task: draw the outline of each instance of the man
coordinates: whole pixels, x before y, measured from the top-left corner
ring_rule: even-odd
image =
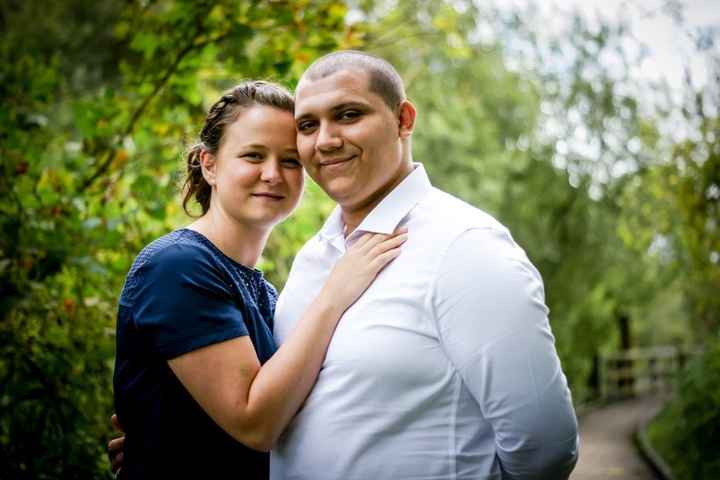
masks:
[[[338,325],[316,384],[302,408],[270,454],[272,480],[489,479],[567,479],[578,457],[577,425],[569,390],[554,347],[540,275],[503,226],[490,216],[431,186],[422,164],[412,163],[411,140],[416,111],[406,97],[400,76],[387,61],[361,52],[343,51],[324,56],[311,65],[298,84],[295,109],[298,148],[302,162],[311,177],[339,204],[320,231],[299,251],[276,309],[275,338],[281,344],[346,248],[365,232],[392,233],[399,225],[410,228],[402,254],[382,272],[362,297],[346,312]]]
[[[281,343],[348,245],[365,232],[391,233],[399,226],[408,226],[409,237],[400,256],[384,270],[362,297],[345,313],[335,333],[315,387],[271,454],[271,479],[294,479],[562,479],[568,476],[577,459],[577,426],[569,391],[553,344],[541,277],[502,225],[486,214],[432,187],[422,165],[412,163],[411,140],[416,111],[406,99],[401,79],[390,63],[362,52],[335,52],[317,60],[303,75],[296,90],[296,118],[298,150],[308,174],[339,204],[318,234],[299,251],[276,309],[275,338]]]

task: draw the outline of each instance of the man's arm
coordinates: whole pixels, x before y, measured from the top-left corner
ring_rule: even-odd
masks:
[[[124,453],[124,444],[125,438],[124,431],[120,423],[116,414],[111,415],[111,422],[113,427],[119,432],[124,434],[121,436],[110,440],[107,446],[108,457],[111,465],[111,470],[113,474],[118,474],[122,466]]]
[[[554,339],[547,318],[548,310],[544,303],[544,289],[540,275],[507,232],[490,228],[468,230],[458,237],[448,250],[433,292],[433,301],[440,334],[446,353],[461,375],[465,384],[479,404],[483,415],[493,425],[497,454],[505,479],[566,479],[574,467],[578,452],[577,423],[569,390],[554,345]]]

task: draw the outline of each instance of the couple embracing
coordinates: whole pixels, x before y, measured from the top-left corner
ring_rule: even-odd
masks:
[[[120,478],[206,478],[334,480],[566,479],[578,455],[577,425],[571,397],[553,342],[541,277],[505,227],[487,214],[432,186],[422,164],[413,162],[411,142],[416,112],[393,65],[380,58],[358,51],[340,51],[317,59],[302,76],[294,97],[282,87],[265,82],[246,82],[225,93],[210,109],[198,143],[188,154],[185,202],[197,200],[203,212],[191,225],[163,236],[143,249],[130,269],[119,301],[116,363],[114,379],[116,413],[126,436],[109,444]],[[292,212],[302,193],[306,171],[338,205],[323,226],[298,253],[281,296],[255,267],[272,228]]]

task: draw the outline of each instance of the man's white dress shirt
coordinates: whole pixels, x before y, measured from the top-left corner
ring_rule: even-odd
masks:
[[[577,424],[566,379],[560,366],[547,316],[542,278],[505,227],[487,214],[450,195],[432,187],[422,165],[416,164],[414,171],[387,196],[346,240],[339,208],[332,213],[319,233],[299,251],[276,309],[275,338],[281,344],[319,290],[347,246],[365,232],[392,233],[400,224],[409,227],[409,237],[399,257],[386,267],[360,299],[342,317],[332,340],[316,385],[271,454],[271,480],[355,480],[566,479],[578,456]]]

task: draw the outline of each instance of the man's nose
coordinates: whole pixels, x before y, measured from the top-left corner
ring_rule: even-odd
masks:
[[[337,131],[332,125],[324,122],[320,124],[316,144],[317,149],[322,152],[330,152],[342,147],[342,140]]]

